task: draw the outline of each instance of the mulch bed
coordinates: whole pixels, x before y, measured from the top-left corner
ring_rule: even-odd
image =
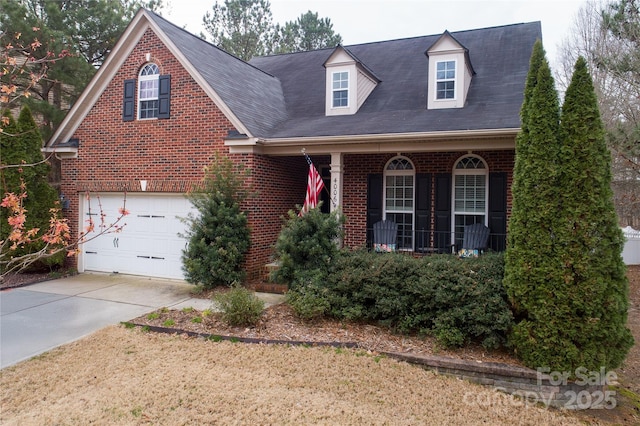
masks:
[[[176,310],[164,309],[133,319],[132,323],[141,326],[155,327],[226,338],[237,338],[264,341],[277,341],[283,343],[327,344],[349,346],[355,346],[373,352],[386,352],[422,355],[436,355],[476,361],[521,365],[518,359],[506,351],[496,350],[489,351],[478,345],[469,345],[456,350],[447,350],[439,347],[432,337],[426,336],[397,334],[386,328],[372,324],[348,322],[327,318],[321,318],[308,323],[297,317],[289,306],[284,303],[266,308],[261,318],[255,326],[247,327],[238,327],[230,326],[223,321],[219,312],[208,313],[190,309]]]
[[[15,273],[11,274],[4,278],[4,280],[0,281],[0,289],[13,288],[45,281],[52,279],[59,278],[64,275],[56,272],[26,272],[24,273]]]

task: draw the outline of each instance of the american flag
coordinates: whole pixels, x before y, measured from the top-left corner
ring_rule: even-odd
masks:
[[[301,216],[310,210],[318,205],[318,201],[320,197],[321,192],[324,187],[323,181],[319,173],[310,160],[308,160],[309,164],[308,184],[307,187],[305,201],[302,209],[299,214]]]

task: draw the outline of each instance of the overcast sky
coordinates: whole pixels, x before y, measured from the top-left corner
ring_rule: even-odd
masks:
[[[556,63],[557,47],[568,35],[577,11],[587,0],[505,0],[501,1],[485,0],[270,0],[274,22],[283,24],[310,10],[318,13],[320,17],[330,17],[335,32],[342,36],[344,45],[355,44],[425,35],[440,34],[447,30],[451,32],[455,31],[535,21],[541,21],[544,45],[549,62]],[[195,34],[202,32],[202,16],[210,10],[216,0],[167,0],[168,7],[163,12],[165,18]]]

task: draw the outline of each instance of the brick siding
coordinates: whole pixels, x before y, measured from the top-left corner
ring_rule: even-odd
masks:
[[[226,152],[222,139],[235,128],[151,30],[147,31],[120,68],[76,131],[73,137],[79,139],[78,159],[63,159],[61,166],[61,191],[72,201],[67,212],[74,235],[78,232],[78,216],[80,197],[84,192],[134,192],[141,191],[139,180],[148,180],[147,192],[185,193],[203,178],[203,168],[211,162],[216,152]],[[171,75],[171,119],[136,120],[124,123],[122,116],[124,83],[125,79],[137,79],[140,68],[146,63],[146,54],[151,54],[151,60],[159,65],[160,73]]]
[[[344,175],[343,210],[347,220],[345,227],[345,244],[350,247],[363,247],[366,242],[367,206],[367,175],[374,173],[382,174],[388,161],[398,154],[356,154],[344,156]],[[439,152],[435,153],[401,153],[413,162],[417,173],[433,174],[440,173],[451,173],[457,160],[468,154],[465,152]],[[512,204],[511,188],[513,177],[513,169],[515,158],[515,150],[502,150],[500,151],[476,151],[472,153],[483,158],[487,164],[490,172],[507,172],[507,217],[510,216]],[[434,217],[434,210],[430,215]]]

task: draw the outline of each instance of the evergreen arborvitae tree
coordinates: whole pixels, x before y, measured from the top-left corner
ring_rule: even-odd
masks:
[[[521,359],[532,368],[547,367],[554,371],[564,371],[574,374],[579,366],[595,372],[602,367],[612,369],[619,366],[633,343],[629,330],[625,327],[628,304],[628,285],[621,256],[623,241],[616,219],[611,190],[610,155],[606,148],[603,128],[592,83],[584,59],[578,60],[572,82],[567,92],[560,122],[557,96],[546,60],[539,61],[541,46],[535,45],[522,112],[522,130],[516,141],[516,162],[514,173],[512,215],[510,219],[504,283],[515,311],[517,324],[510,335],[510,342]]]
[[[24,165],[20,167],[8,167],[3,169],[2,178],[2,186],[3,194],[10,192],[20,195],[23,191],[20,184],[24,183],[27,197],[23,201],[26,211],[25,230],[39,229],[37,236],[43,235],[49,228],[49,224],[53,214],[51,210],[58,207],[58,196],[56,191],[48,182],[48,177],[50,166],[45,160],[42,153],[42,139],[37,125],[28,106],[24,106],[21,110],[17,123],[12,123],[11,116],[9,126],[5,128],[2,137],[2,164],[6,166]],[[40,262],[36,262],[32,268],[40,267],[44,264],[50,266],[63,263],[65,255],[63,251],[51,257],[43,256]],[[38,241],[13,251],[12,255],[17,256],[35,252],[41,250],[46,244],[42,241]],[[3,214],[2,226],[2,236],[8,235],[9,227]],[[59,247],[49,247],[54,250]]]
[[[47,230],[51,216],[50,209],[55,208],[58,200],[57,192],[48,182],[50,167],[49,163],[45,162],[42,152],[42,139],[37,125],[28,106],[24,106],[18,118],[18,127],[25,152],[25,161],[32,166],[22,168],[22,176],[27,186],[28,196],[25,203],[28,213],[27,226],[37,227],[43,230]]]
[[[244,271],[240,268],[250,244],[250,233],[247,217],[240,207],[245,197],[240,171],[229,158],[216,157],[213,163],[206,170],[202,189],[191,194],[190,199],[197,211],[197,215],[190,215],[185,221],[190,225],[186,235],[189,243],[182,256],[183,268],[188,282],[210,288],[220,285],[231,285],[244,279]]]
[[[563,267],[563,276],[554,298],[561,321],[557,324],[562,341],[562,345],[549,345],[544,352],[546,358],[569,372],[582,365],[593,372],[602,367],[613,369],[619,367],[633,344],[632,334],[626,327],[628,304],[628,285],[625,266],[621,256],[624,240],[617,222],[611,187],[611,156],[606,144],[604,125],[601,120],[593,83],[584,58],[580,57],[576,62],[571,82],[567,90],[561,116],[561,133],[562,145],[558,185],[564,192],[560,207],[557,239],[561,249],[558,253]]]
[[[3,130],[0,134],[0,164],[3,166],[0,169],[0,187],[3,197],[5,193],[12,192],[17,193],[20,188],[20,177],[19,170],[14,167],[5,167],[8,166],[22,164],[22,161],[25,157],[22,139],[18,137],[18,128],[15,120],[9,109],[3,110],[3,117],[7,119],[7,124],[2,126]],[[2,224],[3,236],[6,235],[4,225],[8,226],[3,217]]]
[[[540,346],[546,344],[557,335],[549,326],[554,314],[554,291],[563,277],[556,247],[555,223],[558,215],[558,206],[561,190],[557,184],[557,166],[560,151],[559,134],[560,111],[558,98],[553,79],[541,42],[537,40],[533,50],[521,113],[522,129],[516,140],[516,155],[513,187],[513,203],[509,226],[507,251],[505,255],[505,271],[504,284],[513,307],[517,323],[509,339],[517,354],[531,367],[548,366],[547,360],[534,358]],[[554,345],[561,345],[561,341],[555,341]]]
[[[516,156],[514,172],[512,213],[510,217],[508,237],[508,246],[505,258],[505,286],[519,318],[527,318],[537,305],[542,289],[557,272],[558,267],[553,252],[553,223],[556,217],[557,200],[559,191],[555,182],[556,172],[556,164],[560,149],[558,140],[559,120],[560,115],[558,98],[554,86],[553,78],[540,41],[534,46],[521,114],[522,120],[522,130],[516,140]]]
[[[17,168],[7,168],[8,165],[21,164],[21,160],[24,156],[24,152],[21,139],[17,138],[18,131],[16,122],[10,110],[6,109],[3,113],[3,117],[7,119],[7,124],[3,125],[3,130],[0,134],[0,163],[3,167],[0,170],[0,199],[4,197],[6,193],[13,192],[19,195],[20,185],[20,177]],[[4,241],[9,235],[11,231],[11,227],[8,222],[8,212],[4,208],[0,208],[0,241]]]

